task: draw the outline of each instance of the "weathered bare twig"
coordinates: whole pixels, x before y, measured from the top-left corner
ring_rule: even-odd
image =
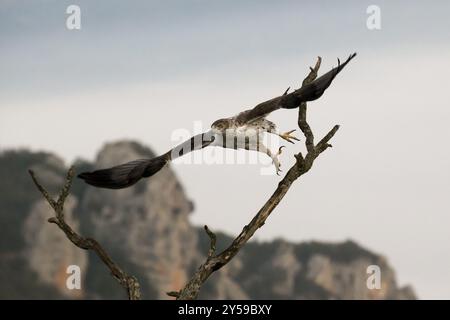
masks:
[[[242,231],[234,240],[229,247],[217,255],[215,254],[216,238],[214,234],[205,225],[205,229],[210,238],[211,244],[206,260],[184,287],[178,292],[170,292],[169,295],[175,297],[180,300],[189,300],[196,299],[203,284],[209,277],[214,272],[226,265],[240,250],[248,241],[252,237],[256,231],[264,225],[266,220],[283,198],[288,191],[293,182],[310,170],[316,158],[331,145],[328,143],[332,138],[339,128],[337,125],[331,129],[327,135],[316,145],[314,145],[314,136],[310,127],[306,119],[307,108],[306,103],[302,103],[299,108],[298,125],[306,138],[305,145],[308,152],[304,158],[301,152],[295,155],[296,162],[289,170],[285,176],[279,183],[277,188],[272,195],[254,217],[249,224],[244,227]],[[322,60],[319,56],[317,62],[314,68],[310,68],[310,72],[303,82],[302,87],[315,80]],[[295,97],[295,91],[288,96],[286,91],[283,96],[275,98],[264,103],[287,103],[281,99],[286,98]]]
[[[65,184],[61,190],[57,200],[55,201],[46,190],[38,181],[33,171],[29,169],[29,172],[36,186],[55,212],[55,217],[48,218],[48,222],[56,224],[66,235],[67,237],[73,244],[82,249],[89,250],[93,250],[103,262],[110,270],[113,277],[123,286],[127,293],[130,300],[140,300],[140,286],[136,278],[128,275],[114,262],[103,248],[95,239],[89,238],[85,238],[76,233],[65,221],[64,216],[64,204],[66,199],[69,194],[70,189],[74,175],[74,169],[72,166],[68,171]]]
[[[314,147],[314,136],[312,131],[306,119],[307,107],[307,102],[302,102],[299,107],[298,125],[304,134],[306,139],[305,144],[308,152],[313,151]],[[318,57],[316,64],[314,68],[310,68],[310,72],[306,78],[302,81],[302,86],[305,86],[310,83],[317,78],[318,71],[320,67],[321,63],[321,57]]]

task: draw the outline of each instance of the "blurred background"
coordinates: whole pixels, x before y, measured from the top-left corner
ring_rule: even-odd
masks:
[[[125,298],[124,294],[95,256],[73,247],[56,227],[45,222],[52,214],[31,183],[26,170],[33,167],[44,184],[54,191],[61,185],[66,168],[75,162],[78,172],[165,152],[180,141],[174,141],[174,130],[194,130],[196,120],[206,129],[217,118],[227,117],[283,93],[287,87],[297,88],[319,55],[323,58],[321,72],[326,72],[353,52],[359,53],[320,99],[309,104],[308,119],[318,140],[335,124],[342,125],[330,148],[292,188],[251,244],[227,267],[209,280],[202,294],[204,298],[401,298],[450,299],[449,211],[450,153],[446,141],[450,138],[448,101],[450,64],[449,1],[397,1],[178,1],[40,1],[0,0],[0,298]],[[146,298],[165,298],[165,292],[179,289],[201,262],[208,244],[200,227],[205,224],[221,234],[218,241],[222,247],[240,232],[274,190],[280,177],[261,174],[261,164],[177,164],[132,188],[120,191],[100,190],[76,182],[67,207],[68,217],[82,234],[95,236],[125,269],[139,278]],[[283,109],[270,116],[284,132],[297,127],[297,112]],[[83,278],[82,290],[69,291],[65,286],[67,265],[80,265]],[[367,265],[380,265],[383,286],[378,290],[366,289]],[[67,29],[67,6],[74,4],[81,8],[81,30]],[[293,154],[304,148],[303,142],[288,146],[280,159],[285,170],[294,163]],[[367,25],[369,5],[380,8],[380,29],[371,30]]]

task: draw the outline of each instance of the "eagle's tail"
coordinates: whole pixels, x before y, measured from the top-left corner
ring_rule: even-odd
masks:
[[[78,175],[79,178],[84,180],[87,183],[95,187],[113,189],[120,189],[128,187],[135,184],[137,182],[142,178],[150,177],[155,174],[163,168],[167,162],[167,157],[163,156],[161,156],[151,159],[142,159],[133,161],[107,169],[104,169],[91,172],[85,172]]]
[[[338,66],[321,76],[309,84],[303,87],[296,92],[301,102],[313,101],[321,97],[325,91],[330,85],[339,72],[357,55],[354,53],[348,57],[348,58],[342,65],[338,59]],[[291,107],[297,107],[297,105]]]

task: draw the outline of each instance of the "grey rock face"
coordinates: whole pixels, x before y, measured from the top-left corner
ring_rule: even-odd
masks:
[[[42,282],[56,288],[63,296],[73,298],[82,298],[84,294],[83,287],[79,290],[69,290],[66,285],[68,274],[67,272],[70,265],[75,265],[79,267],[81,271],[87,270],[87,265],[88,261],[87,252],[76,247],[68,240],[61,230],[54,225],[47,222],[47,219],[55,215],[45,200],[40,200],[33,207],[24,223],[24,235],[27,246],[25,250],[25,254],[28,260],[30,269],[34,271]],[[73,197],[69,197],[66,201],[65,210],[65,218],[67,222],[77,232],[79,225],[78,221],[73,216],[73,212],[76,202]],[[85,272],[81,272],[81,281],[83,282]]]
[[[378,260],[376,265],[380,267],[381,285],[379,289],[375,288],[368,289],[367,282],[370,275],[367,272],[367,268],[375,263],[365,258],[358,258],[351,262],[346,264],[333,261],[328,257],[323,255],[317,254],[310,259],[308,266],[307,277],[311,280],[327,290],[331,294],[333,298],[342,299],[394,299],[398,298],[399,291],[396,284],[395,277],[392,270],[382,258]]]
[[[78,180],[74,181],[73,193],[66,202],[66,217],[71,226],[85,236],[95,238],[125,271],[138,277],[143,291],[143,297],[150,299],[168,299],[166,292],[180,289],[203,261],[209,245],[205,232],[188,222],[193,206],[171,168],[167,167],[150,179],[143,180],[131,188],[120,190],[105,190],[88,186]],[[9,287],[0,287],[0,297],[31,298],[83,298],[89,299],[126,298],[124,291],[110,275],[107,269],[92,252],[87,252],[72,245],[59,228],[46,221],[54,214],[35,189],[25,171],[31,167],[36,171],[41,182],[54,193],[64,182],[65,165],[58,157],[43,153],[17,152],[0,155],[0,177],[16,176],[15,180],[0,179],[0,216],[4,225],[12,225],[15,231],[7,230],[1,234],[0,259],[1,277],[8,280]],[[208,299],[416,299],[411,286],[399,287],[393,270],[384,258],[369,251],[350,241],[339,243],[310,242],[298,244],[278,240],[264,243],[251,242],[223,269],[213,274],[202,289],[199,297]],[[77,162],[82,169],[105,168],[139,158],[150,158],[155,155],[148,149],[134,142],[122,141],[107,145],[101,150],[95,163]],[[80,266],[82,273],[82,291],[70,291],[66,289],[67,267],[72,264]],[[381,289],[367,289],[368,265],[379,265],[381,272]],[[218,239],[219,246],[231,243],[232,237],[221,234]]]
[[[395,273],[384,257],[376,255],[349,241],[337,244],[309,243],[294,244],[278,240],[271,243],[249,243],[220,273],[213,284],[207,287],[201,298],[219,295],[214,285],[226,286],[227,282],[224,278],[239,284],[239,290],[235,290],[236,295],[229,291],[226,297],[230,299],[242,299],[246,296],[252,298],[265,299],[269,298],[276,299],[417,299],[411,287],[399,287],[396,281]],[[368,281],[373,273],[368,273],[368,266],[379,266],[381,279],[379,288],[368,287]],[[221,241],[228,242],[232,239],[222,239]]]
[[[145,270],[146,279],[152,287],[156,288],[158,293],[157,299],[167,298],[165,292],[179,289],[188,280],[186,270],[195,257],[195,252],[197,244],[196,232],[187,219],[192,209],[192,204],[186,197],[182,187],[172,171],[167,166],[151,179],[145,180],[134,186],[123,190],[102,190],[94,188],[88,188],[82,203],[82,210],[91,221],[94,237],[107,247],[113,247],[126,257],[134,264]],[[153,157],[151,153],[130,143],[124,142],[107,145],[99,154],[96,168],[106,167],[140,158]]]

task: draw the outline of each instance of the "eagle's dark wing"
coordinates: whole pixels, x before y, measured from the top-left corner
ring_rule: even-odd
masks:
[[[99,170],[91,172],[85,172],[78,175],[78,177],[82,179],[87,183],[96,187],[112,189],[121,189],[133,185],[142,178],[146,178],[155,174],[163,168],[169,161],[182,156],[192,151],[201,149],[208,146],[214,141],[214,137],[210,131],[193,137],[164,154],[152,159],[141,159],[132,161],[121,165],[115,166],[111,168]]]
[[[164,155],[168,160],[173,160],[193,151],[202,149],[210,145],[215,141],[215,137],[211,129],[210,131],[200,134],[194,136],[188,140],[177,146],[172,149]]]
[[[134,184],[145,176],[150,176],[159,171],[167,162],[163,157],[157,157],[152,159],[141,159],[132,161],[121,165],[115,166],[111,168],[99,170],[92,172],[85,172],[78,175],[78,177],[82,179],[87,183],[94,186],[102,188],[117,189],[125,188]]]
[[[281,108],[290,109],[299,107],[301,103],[315,100],[321,97],[325,91],[330,85],[339,72],[357,55],[354,53],[342,64],[339,63],[338,66],[326,73],[309,84],[289,94],[283,95],[264,102],[249,110],[240,113],[236,118],[236,122],[242,125],[243,124],[248,123],[257,119],[265,117],[272,112]]]

